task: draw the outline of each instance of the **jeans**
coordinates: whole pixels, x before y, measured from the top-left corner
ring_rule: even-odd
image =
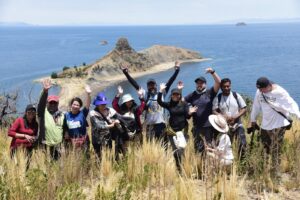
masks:
[[[264,147],[265,151],[267,155],[267,160],[269,160],[268,157],[271,156],[271,167],[270,171],[272,177],[276,177],[278,172],[280,171],[281,155],[281,150],[286,129],[285,127],[281,127],[271,130],[266,130],[262,129],[259,137]]]
[[[203,152],[205,148],[203,139],[205,139],[205,141],[207,144],[211,144],[213,140],[214,139],[215,139],[214,129],[211,127],[194,127],[192,131],[194,140],[194,147],[196,152],[201,153]]]

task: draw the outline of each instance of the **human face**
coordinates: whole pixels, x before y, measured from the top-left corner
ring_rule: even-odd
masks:
[[[221,89],[224,95],[229,95],[231,90],[231,83],[230,82],[226,82],[222,85]]]
[[[272,85],[268,85],[267,87],[263,88],[258,88],[260,92],[265,93],[271,92],[272,88]]]
[[[26,112],[26,118],[28,121],[32,121],[35,117],[36,115],[36,110],[35,109],[31,109],[27,111]]]
[[[126,102],[125,103],[125,104],[127,108],[131,108],[133,104],[133,100],[130,101]]]
[[[148,91],[151,93],[155,93],[157,88],[156,83],[152,82],[151,82],[147,84]]]
[[[177,102],[179,102],[181,98],[181,95],[178,93],[173,93],[171,96],[172,101]]]
[[[50,101],[49,103],[48,101],[47,108],[50,113],[53,113],[57,111],[58,109],[58,102],[54,101]]]
[[[206,83],[202,81],[201,82],[200,80],[196,82],[196,89],[199,91],[201,91],[205,89],[206,87]]]
[[[106,104],[100,104],[102,105],[98,105],[97,107],[100,112],[103,112],[106,108]]]
[[[72,114],[75,114],[79,113],[81,107],[79,102],[77,101],[73,101],[73,102],[71,106],[71,110]]]

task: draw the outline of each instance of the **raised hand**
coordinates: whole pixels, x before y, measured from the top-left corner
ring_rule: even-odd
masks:
[[[166,88],[166,84],[165,83],[161,83],[160,86],[160,92],[164,92]]]
[[[175,63],[175,69],[176,69],[180,68],[181,62],[177,61]]]
[[[123,95],[123,91],[124,92],[122,87],[119,85],[117,89],[118,91],[117,92],[117,96],[119,96]]]
[[[189,110],[189,115],[193,114],[193,113],[197,112],[198,107],[196,106],[192,106],[194,107],[190,107]]]
[[[137,91],[139,98],[143,98],[145,93],[145,90],[142,88],[141,88]]]
[[[86,93],[91,94],[92,91],[89,85],[86,85],[85,88]]]
[[[206,70],[206,73],[211,73],[211,74],[215,72],[216,71],[211,68],[206,68],[205,72]]]
[[[43,89],[47,91],[52,87],[52,84],[50,79],[45,79],[45,81],[44,79],[42,83],[43,85]]]
[[[128,71],[128,64],[126,63],[121,63],[120,65],[120,69],[123,70],[124,70]]]
[[[177,88],[180,90],[182,90],[184,87],[184,83],[181,81],[180,80],[177,84]]]

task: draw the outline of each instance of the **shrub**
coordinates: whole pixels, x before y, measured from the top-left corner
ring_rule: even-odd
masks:
[[[63,69],[63,71],[70,69],[70,67],[66,66],[64,66]]]
[[[54,79],[58,78],[58,74],[56,72],[52,72],[51,77],[53,79]]]

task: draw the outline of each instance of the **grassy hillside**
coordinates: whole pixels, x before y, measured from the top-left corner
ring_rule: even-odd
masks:
[[[92,153],[91,159],[87,160],[79,151],[64,152],[61,159],[56,162],[51,161],[48,155],[40,148],[33,153],[30,169],[26,172],[26,161],[23,152],[18,152],[16,158],[10,159],[9,148],[10,139],[6,135],[7,130],[1,130],[0,139],[0,199],[103,199],[223,199],[300,199],[299,185],[300,181],[300,123],[296,122],[292,130],[287,132],[285,138],[284,151],[282,155],[281,176],[281,182],[275,182],[270,179],[267,161],[261,153],[262,148],[256,141],[252,153],[248,153],[247,158],[243,163],[235,162],[231,169],[222,169],[215,163],[201,160],[200,155],[194,153],[193,141],[189,140],[183,163],[183,171],[180,175],[176,169],[170,147],[166,152],[158,143],[145,141],[142,147],[131,146],[127,157],[123,159],[120,163],[116,163],[113,158],[113,152],[106,150],[100,166]],[[236,155],[235,144],[233,149]]]

